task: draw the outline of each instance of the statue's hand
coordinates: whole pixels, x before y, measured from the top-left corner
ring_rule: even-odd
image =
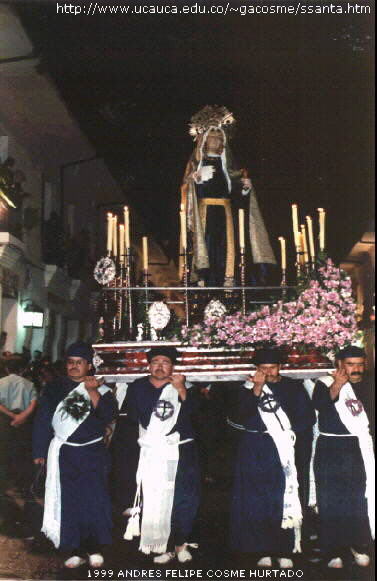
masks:
[[[241,182],[243,186],[243,191],[248,191],[252,188],[252,184],[250,179],[248,178],[241,178]]]
[[[209,165],[210,166],[203,166],[199,172],[201,176],[201,182],[205,182],[208,181],[213,178],[214,172],[215,174],[215,169],[213,166]]]

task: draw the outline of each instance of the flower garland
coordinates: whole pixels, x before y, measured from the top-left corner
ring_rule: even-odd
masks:
[[[277,346],[291,346],[304,345],[328,353],[351,343],[357,338],[356,305],[352,295],[352,282],[345,272],[334,266],[332,260],[328,260],[316,270],[315,276],[301,292],[296,301],[285,302],[281,301],[272,306],[265,306],[258,311],[244,315],[238,312],[232,315],[225,315],[219,318],[207,317],[202,325],[195,325],[190,328],[186,327],[182,328],[182,339],[194,346],[222,345],[231,347],[251,345],[256,346],[272,343]]]

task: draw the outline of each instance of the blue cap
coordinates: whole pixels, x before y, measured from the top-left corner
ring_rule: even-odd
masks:
[[[350,345],[344,348],[338,352],[335,356],[337,360],[342,360],[348,358],[366,358],[366,355],[365,350],[359,347]]]
[[[79,341],[74,343],[69,346],[66,352],[66,358],[71,357],[79,357],[88,361],[88,363],[92,363],[94,352],[90,345],[81,341]]]

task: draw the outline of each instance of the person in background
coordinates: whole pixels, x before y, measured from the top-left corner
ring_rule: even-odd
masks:
[[[32,382],[22,376],[25,366],[21,357],[13,357],[4,361],[5,377],[0,379],[0,493],[4,493],[11,479],[17,487],[22,489],[31,484],[32,473],[31,450],[30,441],[31,443],[32,416],[37,406],[37,392]]]

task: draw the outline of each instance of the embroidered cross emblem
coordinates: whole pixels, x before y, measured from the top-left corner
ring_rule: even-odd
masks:
[[[346,401],[346,405],[349,410],[352,414],[353,416],[357,416],[364,410],[363,405],[361,401],[356,399],[349,399],[347,400]]]
[[[259,400],[258,405],[262,410],[269,413],[273,413],[277,411],[280,407],[280,406],[279,402],[275,399],[273,395],[265,394],[264,393]]]
[[[168,401],[164,400],[159,400],[156,404],[153,411],[156,416],[157,417],[162,421],[164,421],[168,419],[173,415],[174,411],[174,407],[172,403]]]

